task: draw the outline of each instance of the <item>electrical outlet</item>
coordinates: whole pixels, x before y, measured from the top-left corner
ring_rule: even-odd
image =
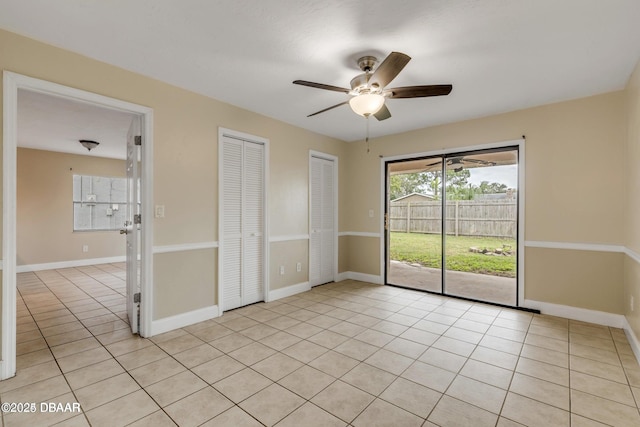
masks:
[[[280,266],[280,275],[284,275],[285,273],[284,266]]]
[[[155,208],[155,217],[158,218],[164,218],[165,216],[165,206],[163,205],[156,205]]]
[[[301,264],[299,261],[296,265],[296,270],[297,272],[301,272]]]
[[[368,213],[369,214],[369,218],[373,218],[374,216],[374,210],[372,209],[370,209]]]
[[[83,253],[87,253],[89,249],[88,245],[83,245],[82,247],[82,251]]]

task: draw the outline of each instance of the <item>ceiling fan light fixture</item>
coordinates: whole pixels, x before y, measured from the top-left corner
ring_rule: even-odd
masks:
[[[377,94],[372,94],[363,94],[355,96],[349,100],[350,106],[355,113],[365,117],[377,113],[381,109],[384,104],[385,99],[383,95]]]
[[[98,146],[99,144],[98,142],[91,140],[86,140],[82,139],[84,140],[79,140],[80,144],[84,147],[87,148],[88,151],[90,151]]]

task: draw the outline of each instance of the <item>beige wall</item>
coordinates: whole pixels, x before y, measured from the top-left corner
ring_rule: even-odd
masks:
[[[309,245],[307,240],[296,240],[285,242],[272,242],[270,245],[270,264],[269,285],[271,290],[276,290],[308,281],[308,263],[309,259],[308,250]],[[301,271],[297,272],[296,265],[299,261],[301,265]],[[284,266],[284,274],[280,275],[280,266]]]
[[[269,207],[271,236],[282,236],[308,233],[308,151],[312,149],[343,157],[346,143],[310,132],[125,70],[7,32],[0,30],[0,69],[14,72],[153,108],[154,114],[154,204],[165,205],[165,218],[154,220],[154,246],[174,245],[217,241],[218,127],[224,127],[270,139]],[[215,249],[189,259],[189,269],[180,268],[186,255],[179,252],[154,255],[154,320],[210,305],[214,300],[217,277],[211,271],[217,255]],[[300,257],[300,242],[290,241],[273,246],[282,263],[295,266]],[[286,283],[293,283],[299,276],[286,273],[282,280]],[[340,201],[344,200],[345,194],[340,187]],[[344,163],[340,162],[341,174]]]
[[[361,143],[350,144],[347,159],[350,165],[345,191],[352,196],[346,201],[345,229],[350,231],[380,232],[381,173],[380,156],[384,157],[465,147],[517,139],[526,134],[525,153],[525,240],[578,243],[590,243],[620,245],[624,239],[623,215],[625,203],[624,185],[625,93],[622,91],[419,130],[372,140],[369,154]],[[622,313],[622,276],[620,271],[612,276],[586,275],[579,269],[581,265],[597,259],[602,273],[623,265],[617,254],[583,251],[572,253],[567,265],[560,263],[549,265],[543,260],[566,257],[566,252],[556,249],[527,250],[525,254],[525,298],[618,313]],[[349,236],[349,255],[371,250],[371,238]],[[379,268],[378,256],[357,261],[360,272],[376,272]],[[375,217],[372,221],[367,214],[368,209],[375,209]],[[549,276],[558,278],[549,282]]]
[[[125,161],[119,160],[60,153],[38,150],[19,148],[17,154],[17,265],[26,265],[120,256],[125,256],[125,240],[117,231],[73,232],[73,207],[72,202],[73,188],[72,175],[91,175],[113,177],[125,177]],[[90,248],[87,253],[82,252],[82,245],[86,245]]]
[[[527,299],[542,301],[600,311],[612,313],[622,313],[624,254],[618,253],[574,250],[527,247],[525,251],[526,270],[525,275],[526,295]]]
[[[377,276],[384,273],[380,267],[380,239],[373,237],[348,235],[339,237],[339,248],[347,254],[342,264],[339,264],[339,272],[347,271]]]
[[[624,275],[625,279],[624,300],[625,314],[636,335],[640,339],[640,265],[639,261],[640,257],[640,131],[640,62],[636,67],[630,79],[626,89],[628,114],[627,130],[625,176],[626,191],[625,224],[625,246],[634,253],[636,257],[626,256],[624,264]],[[631,311],[630,299],[633,295],[635,308]]]
[[[214,305],[217,303],[216,285],[217,279],[217,273],[216,250],[209,249],[176,252],[172,253],[159,253],[154,256],[154,275],[156,279],[154,283],[154,319],[160,319]]]

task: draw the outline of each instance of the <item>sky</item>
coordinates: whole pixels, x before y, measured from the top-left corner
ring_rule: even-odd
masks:
[[[470,175],[469,182],[475,185],[479,185],[483,181],[502,183],[506,185],[509,188],[517,189],[517,182],[518,176],[517,165],[505,165],[501,166],[482,167],[474,168],[468,168]]]

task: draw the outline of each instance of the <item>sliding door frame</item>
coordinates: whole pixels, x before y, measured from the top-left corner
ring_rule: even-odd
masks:
[[[387,285],[387,231],[385,227],[385,219],[387,212],[387,163],[391,162],[440,156],[445,157],[452,154],[497,149],[517,148],[518,154],[518,182],[517,205],[518,216],[517,237],[518,250],[517,259],[517,307],[523,307],[525,299],[525,280],[524,275],[525,261],[524,252],[525,230],[525,211],[524,207],[525,193],[525,137],[521,139],[511,140],[474,146],[455,147],[446,149],[390,156],[380,158],[380,201],[380,211],[386,214],[381,215],[380,228],[380,268],[383,283]],[[444,275],[445,264],[443,259],[442,275]],[[442,231],[444,235],[444,216]],[[442,285],[440,289],[444,292]]]

